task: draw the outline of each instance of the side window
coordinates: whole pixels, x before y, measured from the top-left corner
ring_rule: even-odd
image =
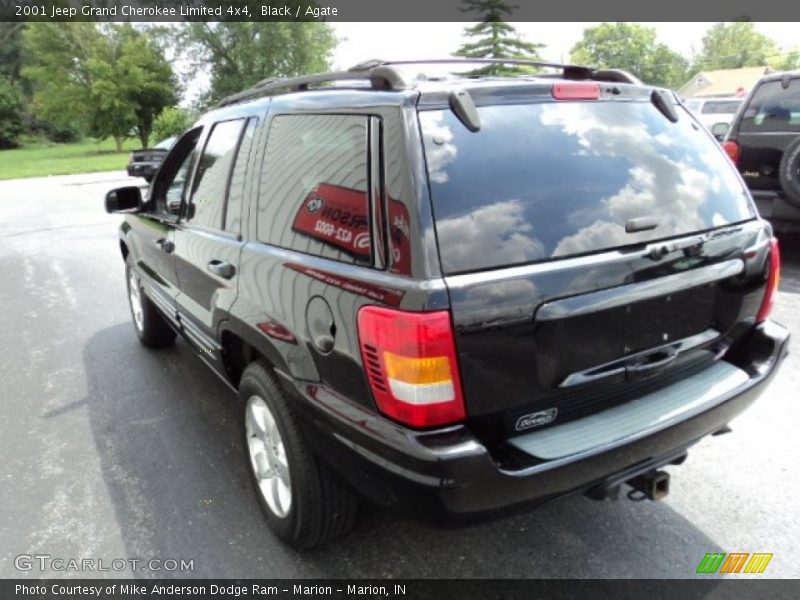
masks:
[[[747,132],[765,132],[800,131],[800,79],[795,78],[790,80],[789,88],[784,88],[780,80],[764,82],[756,91],[746,109],[742,119],[741,130]]]
[[[242,119],[217,123],[211,131],[196,169],[191,200],[193,207],[189,221],[193,224],[221,230],[230,170],[244,122]]]
[[[251,117],[248,121],[241,139],[233,168],[229,189],[227,205],[225,212],[224,229],[237,234],[241,231],[241,213],[245,190],[246,173],[255,130],[257,123],[257,119]]]
[[[271,122],[259,189],[257,228],[259,241],[348,263],[370,264],[371,248],[368,187],[368,117],[352,115],[284,115],[274,117]]]
[[[180,164],[173,179],[167,183],[166,196],[167,206],[175,206],[175,203],[180,204],[186,185],[189,176],[196,157],[196,149],[193,148],[186,156]]]
[[[164,215],[177,215],[180,209],[188,179],[191,173],[196,156],[196,146],[203,128],[197,128],[183,135],[174,145],[165,159],[164,164],[153,185],[151,212]]]

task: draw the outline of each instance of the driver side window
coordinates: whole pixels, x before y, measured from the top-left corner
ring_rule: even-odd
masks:
[[[153,184],[150,211],[155,214],[177,216],[180,211],[187,192],[188,182],[191,176],[196,157],[196,146],[203,128],[197,128],[185,134],[180,138],[166,158],[163,166]]]

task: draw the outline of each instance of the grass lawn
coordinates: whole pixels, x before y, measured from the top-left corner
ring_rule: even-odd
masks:
[[[120,153],[116,152],[113,138],[100,141],[89,139],[76,143],[60,144],[48,142],[36,142],[16,149],[0,150],[0,180],[7,179],[117,170],[123,170],[127,164],[130,151],[140,146],[138,140],[132,139],[126,141],[123,147],[124,151]]]

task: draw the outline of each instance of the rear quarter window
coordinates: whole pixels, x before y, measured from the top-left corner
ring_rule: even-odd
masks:
[[[467,130],[449,110],[433,110],[420,113],[436,229],[443,269],[448,273],[485,269],[594,252],[714,228],[754,217],[746,192],[731,164],[714,140],[683,113],[676,124],[669,121],[651,103],[639,101],[605,101],[601,102],[553,102],[479,107],[481,130],[474,133]],[[635,233],[624,231],[627,220],[642,217],[656,217],[659,225],[653,230]]]
[[[267,243],[348,263],[371,264],[371,242],[369,222],[367,117],[352,115],[283,115],[274,117],[270,125],[259,191],[257,221],[258,239]]]

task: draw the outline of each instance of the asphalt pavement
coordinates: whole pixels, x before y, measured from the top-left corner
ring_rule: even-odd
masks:
[[[137,567],[93,573],[100,576],[279,577],[627,577],[691,577],[706,552],[767,552],[775,554],[764,576],[800,578],[800,442],[800,238],[782,238],[784,266],[774,318],[794,331],[791,353],[771,387],[751,409],[732,423],[733,433],[705,440],[692,449],[684,466],[667,468],[672,473],[671,493],[663,502],[593,501],[583,497],[564,498],[529,513],[466,528],[439,529],[366,506],[354,533],[315,551],[297,554],[271,536],[250,487],[239,441],[235,397],[213,376],[182,339],[170,349],[151,351],[138,344],[129,315],[116,229],[121,217],[104,214],[102,197],[109,188],[138,182],[119,172],[0,182],[0,455],[0,577],[79,576],[72,571],[41,570],[35,561],[27,571],[17,557],[38,554],[55,558],[103,560],[106,568],[116,559],[191,560],[193,569],[182,573]]]

